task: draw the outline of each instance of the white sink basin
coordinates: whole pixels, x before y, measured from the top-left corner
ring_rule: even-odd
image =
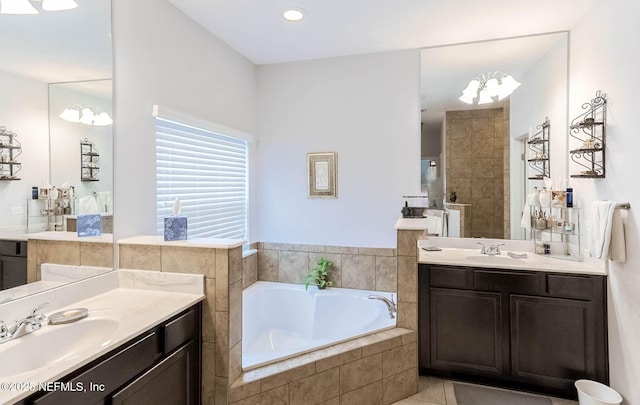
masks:
[[[89,317],[73,323],[58,325],[43,325],[42,329],[20,337],[0,345],[0,379],[36,370],[63,361],[75,358],[87,350],[93,348],[97,349],[109,343],[119,324],[116,320],[99,317]]]
[[[516,260],[508,256],[498,255],[485,255],[477,254],[479,255],[466,256],[466,260],[478,262],[482,263],[495,264],[507,264]]]

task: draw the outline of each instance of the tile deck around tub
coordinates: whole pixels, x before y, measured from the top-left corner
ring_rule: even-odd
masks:
[[[417,337],[415,331],[402,328],[394,328],[362,337],[244,372],[240,376],[230,387],[229,403],[239,405],[262,403],[269,403],[274,400],[289,404],[304,404],[313,398],[313,402],[333,400],[350,397],[361,397],[372,403],[390,404],[417,392]],[[397,385],[395,381],[404,381]]]

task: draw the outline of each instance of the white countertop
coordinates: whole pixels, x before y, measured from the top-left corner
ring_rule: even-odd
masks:
[[[187,247],[200,247],[207,248],[230,249],[241,246],[247,242],[241,239],[204,238],[197,238],[185,240],[173,241],[164,241],[164,236],[154,235],[139,235],[118,240],[118,244],[123,245],[151,245],[164,246]]]
[[[435,246],[425,241],[418,242],[419,250],[418,263],[476,267],[499,268],[506,269],[569,273],[593,275],[607,275],[606,267],[591,263],[565,259],[560,259],[523,251],[512,251],[516,253],[526,253],[528,258],[520,259],[512,258],[508,256],[509,251],[502,251],[500,256],[482,255],[478,249],[444,248],[440,251],[425,251],[419,246]]]
[[[113,243],[113,235],[109,233],[106,233],[99,236],[83,237],[78,237],[77,232],[55,231],[48,231],[44,232],[26,234],[28,240],[37,240],[58,241],[81,242],[104,243]]]
[[[43,312],[48,315],[62,310],[83,307],[89,309],[89,320],[105,316],[118,322],[118,328],[105,339],[104,343],[80,349],[73,355],[36,370],[2,378],[2,383],[29,383],[52,382],[85,365],[204,299],[204,277],[200,275],[131,270],[118,270],[112,272],[8,303],[0,306],[0,320],[12,320],[18,314],[26,315],[33,307],[44,302],[50,303]],[[11,350],[19,350],[21,339],[32,339],[47,332],[47,328],[64,328],[64,325],[46,325],[40,330],[0,345],[0,358]],[[28,389],[15,391],[2,389],[0,393],[0,404],[13,403],[32,394]]]
[[[400,230],[425,230],[428,224],[426,217],[422,218],[401,218],[396,221],[395,225],[395,229]]]

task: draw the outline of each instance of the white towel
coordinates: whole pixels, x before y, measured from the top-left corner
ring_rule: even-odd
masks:
[[[616,203],[615,201],[595,201],[592,205],[592,217],[593,239],[593,248],[592,255],[597,258],[604,259],[608,258],[611,240],[612,232],[613,216],[615,211]]]
[[[78,214],[96,214],[102,212],[98,208],[98,203],[97,205],[96,197],[92,195],[88,196],[82,197],[79,200]]]

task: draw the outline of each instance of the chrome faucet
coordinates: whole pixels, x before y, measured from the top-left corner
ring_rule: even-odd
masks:
[[[501,255],[500,246],[506,245],[503,243],[493,244],[488,247],[483,243],[481,242],[476,242],[476,244],[478,244],[482,246],[480,253],[482,254],[493,255]]]
[[[385,303],[388,309],[389,313],[389,318],[393,319],[394,317],[395,319],[395,314],[397,313],[397,309],[396,305],[393,301],[393,294],[391,299],[378,295],[369,295],[368,298],[369,299],[379,300]]]
[[[38,312],[49,303],[45,303],[34,308],[27,317],[19,321],[15,321],[13,325],[9,327],[2,321],[0,321],[0,343],[3,343],[25,335],[40,329],[43,321],[47,319],[46,315]]]

